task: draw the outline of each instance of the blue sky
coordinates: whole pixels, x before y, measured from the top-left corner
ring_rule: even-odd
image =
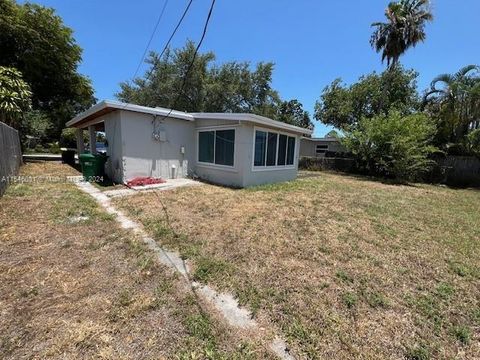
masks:
[[[203,51],[211,50],[216,53],[218,62],[234,60],[255,62],[272,61],[276,64],[273,79],[273,85],[284,99],[297,98],[311,114],[323,88],[339,76],[347,83],[354,82],[360,75],[385,68],[380,61],[380,56],[370,48],[369,39],[372,31],[370,23],[384,20],[383,12],[389,0],[240,0],[217,0],[208,32],[202,47]],[[66,24],[74,30],[74,35],[78,43],[84,50],[80,71],[92,79],[97,99],[113,99],[119,83],[132,77],[165,0],[39,0],[34,2],[55,8]],[[435,20],[427,28],[427,41],[407,53],[401,60],[404,65],[416,69],[420,74],[418,87],[422,90],[427,87],[433,77],[441,73],[454,72],[464,65],[480,62],[480,41],[478,25],[478,17],[480,13],[480,0],[433,0],[432,4]],[[198,41],[210,0],[195,0],[182,26],[172,42],[173,46],[182,46],[187,38]],[[187,0],[170,0],[151,46],[152,50],[161,50],[186,5]],[[328,130],[325,126],[315,121],[315,136],[323,136]],[[146,70],[144,65],[140,73]]]

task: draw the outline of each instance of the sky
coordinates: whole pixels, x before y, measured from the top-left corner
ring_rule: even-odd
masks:
[[[284,100],[298,99],[311,115],[323,89],[335,79],[340,77],[348,84],[354,82],[363,74],[384,70],[385,66],[370,45],[369,40],[372,32],[371,23],[384,20],[384,10],[389,0],[217,0],[201,51],[214,51],[218,63],[235,60],[256,63],[262,61],[274,62],[273,86]],[[92,79],[97,99],[114,99],[120,82],[132,79],[165,0],[32,0],[30,1],[54,8],[68,26],[74,30],[74,37],[83,50],[83,61],[78,71]],[[480,64],[480,43],[479,28],[480,0],[432,0],[434,21],[426,27],[427,41],[408,51],[400,60],[404,65],[419,72],[418,87],[422,92],[439,73],[451,73],[468,64]],[[182,47],[187,39],[199,40],[211,0],[194,0],[189,12],[172,42],[172,47]],[[187,0],[169,0],[164,14],[149,50],[161,51],[187,4]],[[330,129],[315,120],[314,136],[324,136]],[[142,65],[139,74],[143,74],[148,66]]]

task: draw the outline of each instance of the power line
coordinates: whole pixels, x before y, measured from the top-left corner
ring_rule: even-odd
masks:
[[[165,1],[160,14],[155,25],[150,37],[148,41],[142,56],[139,62],[135,72],[132,78],[134,80],[137,75],[139,70],[145,59],[145,57],[150,46],[154,36],[157,30],[162,18],[169,0],[165,0]]]
[[[171,35],[162,51],[159,56],[159,58],[161,58],[169,46],[171,41],[175,34],[178,29],[183,21],[193,1],[194,0],[190,0],[175,28]]]
[[[171,108],[167,114],[159,121],[162,121],[169,117],[173,110],[181,95],[183,95],[184,88],[190,72],[193,67],[195,61],[199,50],[202,44],[206,34],[212,13],[216,0],[212,0],[212,2],[205,22],[203,30],[202,35],[198,43],[191,61],[185,73],[181,87],[179,92]]]

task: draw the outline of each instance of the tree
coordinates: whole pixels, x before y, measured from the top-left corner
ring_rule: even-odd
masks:
[[[93,91],[90,80],[78,73],[78,66],[81,61],[82,49],[76,44],[72,30],[64,25],[62,19],[56,15],[53,9],[30,3],[18,4],[12,0],[0,0],[0,65],[14,67],[21,71],[25,80],[31,87],[33,108],[41,111],[48,116],[52,124],[50,137],[58,137],[66,121],[70,119],[76,113],[91,106],[94,102]]]
[[[313,129],[313,125],[310,119],[308,112],[303,109],[303,106],[298,100],[294,99],[289,101],[284,101],[280,104],[278,112],[277,120],[293,125],[300,127]]]
[[[30,87],[23,79],[21,72],[13,68],[5,67],[0,66],[0,121],[18,129],[20,124],[23,113],[31,109],[31,94]]]
[[[426,23],[433,20],[433,16],[429,9],[429,0],[400,0],[396,2],[390,2],[385,12],[387,22],[377,22],[372,24],[375,30],[371,38],[370,43],[377,53],[382,52],[382,63],[386,58],[388,67],[393,68],[397,65],[400,57],[411,47],[415,47],[419,42],[423,42],[426,38],[425,27]]]
[[[380,74],[374,73],[360,77],[359,81],[347,87],[338,78],[323,90],[321,97],[316,103],[314,117],[317,120],[340,129],[346,129],[357,124],[362,117],[371,118],[381,114],[386,115],[393,109],[405,115],[410,114],[418,109],[420,103],[416,87],[416,80],[419,74],[412,70],[406,70],[401,66],[397,66]]]
[[[437,149],[430,144],[435,132],[435,126],[425,114],[420,113],[404,116],[396,110],[387,115],[379,115],[372,118],[362,118],[355,129],[346,132],[343,143],[354,156],[360,169],[370,174],[379,175],[394,178],[398,180],[416,180],[430,169],[433,163],[428,157]]]
[[[478,128],[480,119],[480,67],[476,65],[469,65],[462,68],[455,74],[442,74],[438,76],[432,81],[430,89],[424,96],[424,106],[437,121],[439,129],[437,140],[438,145],[444,145],[448,143],[460,143],[464,138],[470,129]]]
[[[328,132],[325,136],[325,138],[333,138],[340,139],[341,137],[339,133],[335,130],[332,130]]]
[[[221,64],[215,64],[215,55],[211,52],[197,55],[190,72],[186,75],[186,69],[191,62],[195,51],[195,44],[189,40],[183,48],[166,51],[161,59],[156,52],[151,52],[146,62],[151,66],[144,76],[120,84],[121,90],[116,95],[121,101],[134,103],[147,106],[158,106],[192,112],[248,112],[306,127],[311,125],[308,115],[303,109],[301,104],[296,100],[282,102],[278,93],[271,86],[274,63],[259,63],[252,69],[250,63],[233,61]]]

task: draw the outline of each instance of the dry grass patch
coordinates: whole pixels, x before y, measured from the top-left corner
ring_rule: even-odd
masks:
[[[282,331],[297,354],[310,358],[436,358],[440,357],[480,358],[479,332],[480,286],[480,192],[473,190],[456,190],[426,185],[406,186],[390,185],[366,179],[325,173],[310,173],[297,181],[237,190],[208,185],[153,194],[148,193],[117,200],[117,204],[144,223],[146,229],[163,245],[178,250],[193,262],[195,277],[220,289],[232,292],[253,311],[258,320]]]
[[[0,202],[0,355],[1,359],[38,358],[170,359],[200,359],[263,358],[269,356],[258,343],[248,341],[243,334],[236,333],[206,311],[206,305],[201,303],[176,275],[156,262],[147,248],[130,233],[121,230],[111,216],[106,215],[89,196],[83,193],[70,183],[41,181],[34,183],[12,185]],[[59,177],[78,174],[68,166],[52,163],[42,164],[29,164],[23,167],[22,176],[54,175]]]

